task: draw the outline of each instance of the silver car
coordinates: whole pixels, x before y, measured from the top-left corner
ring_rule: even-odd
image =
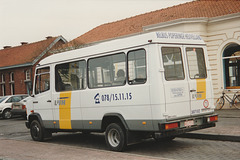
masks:
[[[29,95],[12,95],[10,96],[5,96],[0,99],[0,115],[1,115],[3,119],[8,119],[12,118],[11,107],[12,107],[12,103],[14,102],[18,102],[27,97]]]

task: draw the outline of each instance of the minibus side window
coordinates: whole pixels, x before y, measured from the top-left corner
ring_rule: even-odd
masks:
[[[162,54],[163,64],[164,68],[165,78],[167,81],[176,80],[183,80],[185,78],[184,73],[182,57],[181,49],[177,47],[162,47]]]
[[[146,68],[146,53],[144,49],[139,49],[141,50],[136,50],[128,52],[128,81],[130,85],[135,84],[141,84],[145,83],[147,79]]]
[[[203,49],[201,48],[186,48],[186,52],[188,61],[189,74],[191,79],[195,79],[206,78],[207,76],[205,62]]]
[[[85,89],[87,85],[86,82],[86,62],[84,61],[74,61],[76,62],[72,62],[61,64],[56,65],[55,70],[55,88],[57,92],[64,91],[68,91]]]
[[[35,87],[35,94],[43,93],[44,92],[49,90],[50,88],[50,72],[49,74],[50,68],[48,67],[45,68],[37,69],[36,77],[34,78],[36,78],[35,82],[36,80]]]
[[[89,88],[111,87],[114,86],[121,86],[125,85],[126,81],[126,69],[125,54],[123,53],[117,53],[119,54],[115,54],[107,56],[100,57],[89,59],[88,64],[88,80]]]

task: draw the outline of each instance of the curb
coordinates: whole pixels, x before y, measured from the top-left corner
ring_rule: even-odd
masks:
[[[177,137],[186,138],[199,139],[212,140],[225,141],[236,142],[240,142],[240,136],[223,135],[220,135],[206,134],[190,133],[186,133]]]

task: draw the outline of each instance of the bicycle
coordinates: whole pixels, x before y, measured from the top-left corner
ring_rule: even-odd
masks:
[[[226,94],[224,90],[223,89],[222,95],[221,97],[217,99],[216,104],[216,108],[220,110],[221,109],[222,109],[225,103],[225,101],[226,99],[229,103],[230,104],[230,108],[233,106],[238,109],[240,109],[240,97],[239,93],[238,95],[239,91],[235,92],[232,98]]]

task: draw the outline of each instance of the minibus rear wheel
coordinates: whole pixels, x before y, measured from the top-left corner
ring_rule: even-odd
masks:
[[[108,125],[106,129],[105,137],[106,143],[110,150],[115,151],[122,151],[126,148],[127,144],[125,128],[120,124],[116,123],[112,123]]]

